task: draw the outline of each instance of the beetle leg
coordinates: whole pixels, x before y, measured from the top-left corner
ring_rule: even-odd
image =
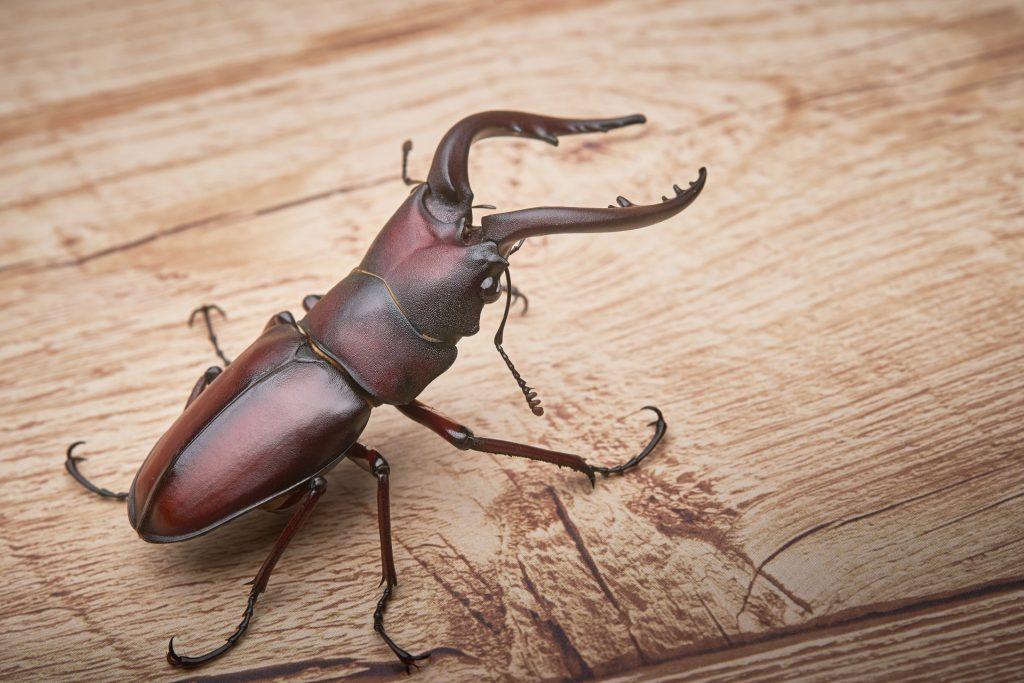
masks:
[[[348,449],[347,456],[361,468],[374,475],[378,482],[377,499],[382,567],[382,575],[381,584],[386,582],[392,586],[397,585],[397,575],[394,564],[390,525],[389,476],[389,466],[385,459],[376,451],[356,442]]]
[[[193,657],[177,654],[173,646],[174,637],[171,638],[168,646],[167,659],[170,664],[186,668],[198,666],[217,658],[233,647],[246,631],[253,615],[255,605],[259,595],[265,591],[273,569],[291,540],[309,515],[326,489],[326,480],[319,476],[308,481],[306,494],[275,543],[270,553],[261,566],[252,584],[242,621],[223,645],[202,655]]]
[[[123,500],[127,499],[129,494],[126,492],[114,492],[102,487],[97,486],[91,482],[80,473],[77,467],[77,463],[86,459],[82,457],[73,455],[73,452],[76,447],[85,443],[84,441],[76,441],[69,446],[66,453],[65,467],[69,474],[80,484],[88,490],[102,497]]]
[[[407,169],[407,164],[409,155],[413,147],[413,144],[411,140],[405,140],[402,146],[402,153],[401,176],[404,183],[408,186],[422,184],[424,181],[412,179],[408,176]]]
[[[226,313],[219,306],[215,305],[204,304],[198,307],[191,312],[188,322],[189,326],[192,327],[197,314],[202,314],[206,329],[208,334],[208,338],[213,346],[216,354],[223,361],[226,366],[230,365],[231,361],[227,357],[219,345],[218,341],[213,329],[210,313],[212,310],[218,313],[226,320]]]
[[[264,332],[269,329],[282,324],[286,324],[291,326],[295,326],[295,320],[293,315],[288,311],[283,311],[272,316],[263,329]]]
[[[528,297],[515,287],[511,286],[509,288],[509,292],[512,299],[512,304],[521,299],[524,301],[522,316],[527,314],[529,307],[529,301]]]
[[[200,377],[195,384],[185,405],[186,409],[210,384],[215,378],[220,375],[223,369],[218,366],[210,366]]]
[[[314,305],[319,302],[323,295],[310,294],[303,298],[302,304],[305,311],[310,311]]]
[[[581,456],[502,440],[475,436],[470,429],[444,416],[422,403],[415,400],[408,404],[395,406],[405,415],[430,429],[460,450],[468,450],[527,458],[570,468],[586,475],[594,486],[595,474],[600,473],[605,476],[621,473],[636,466],[655,449],[666,431],[666,423],[660,410],[652,406],[644,406],[656,414],[657,418],[651,425],[655,427],[655,432],[642,451],[624,463],[613,467],[590,466]]]
[[[396,644],[385,631],[383,619],[387,604],[397,583],[397,575],[394,564],[390,520],[389,485],[389,465],[380,453],[355,442],[349,449],[347,456],[363,469],[374,475],[378,481],[377,494],[378,520],[381,550],[382,572],[381,584],[386,584],[382,596],[378,602],[373,617],[374,629],[404,665],[407,672],[419,661],[430,657],[430,651],[417,655],[412,655]]]
[[[73,452],[76,447],[85,443],[84,441],[76,441],[69,446],[66,453],[65,467],[71,476],[86,489],[103,497],[124,500],[130,495],[126,492],[114,492],[102,487],[97,486],[87,479],[78,469],[78,463],[86,459],[83,457],[74,455]],[[200,377],[195,384],[185,405],[186,409],[223,370],[218,366],[210,366]]]

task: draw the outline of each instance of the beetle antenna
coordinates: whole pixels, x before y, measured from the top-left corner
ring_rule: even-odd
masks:
[[[517,370],[502,346],[504,328],[510,312],[512,297],[512,287],[508,267],[504,272],[506,283],[506,304],[502,320],[496,333],[494,339],[495,346],[517,383],[534,415],[542,416],[544,412],[541,402],[537,397],[537,392],[528,385]]]

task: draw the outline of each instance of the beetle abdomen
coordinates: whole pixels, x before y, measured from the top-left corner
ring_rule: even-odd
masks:
[[[369,418],[370,406],[356,394],[345,376],[313,353],[297,330],[287,324],[270,328],[233,363],[183,412],[152,450],[136,476],[129,497],[129,517],[134,528],[148,541],[163,542],[179,541],[199,535],[283,493],[331,466],[357,438]]]

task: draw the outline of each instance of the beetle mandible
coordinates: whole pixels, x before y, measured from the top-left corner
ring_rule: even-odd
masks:
[[[512,111],[490,111],[467,116],[452,127],[438,145],[426,181],[410,180],[406,171],[411,142],[403,144],[402,179],[414,189],[374,240],[360,264],[325,295],[304,298],[305,317],[298,321],[287,311],[272,317],[257,340],[232,363],[223,353],[214,334],[210,313],[224,313],[214,305],[193,310],[190,325],[200,313],[214,349],[226,367],[209,367],[194,385],[183,412],[150,451],[126,494],[92,485],[79,471],[73,443],[66,453],[66,469],[81,485],[102,496],[127,500],[129,523],[146,542],[182,542],[208,532],[253,509],[290,510],[292,515],[254,578],[241,622],[222,646],[196,657],[178,654],[171,637],[166,658],[174,666],[193,667],[212,660],[232,648],[244,634],[277,561],[326,489],[325,473],[347,457],[376,478],[383,590],[373,615],[373,627],[407,669],[430,654],[412,654],[397,645],[386,632],[382,618],[397,581],[391,542],[388,463],[381,454],[357,441],[373,408],[387,403],[460,449],[528,458],[580,471],[594,484],[596,474],[618,474],[634,467],[658,445],[667,425],[655,406],[654,434],[640,453],[614,468],[591,465],[580,456],[482,436],[416,400],[421,391],[456,360],[458,340],[478,332],[483,306],[506,295],[504,315],[494,341],[535,415],[544,413],[534,392],[519,375],[500,343],[515,291],[511,284],[508,259],[527,238],[540,235],[631,230],[666,220],[691,204],[704,187],[706,172],[701,167],[697,181],[652,205],[636,205],[621,197],[607,208],[540,207],[486,215],[474,226],[473,209],[495,207],[474,204],[468,176],[468,152],[474,141],[495,136],[526,137],[558,145],[558,136],[606,131],[646,121],[642,114],[606,119],[565,119]]]

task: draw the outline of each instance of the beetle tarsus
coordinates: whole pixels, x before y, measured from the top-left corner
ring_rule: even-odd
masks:
[[[78,469],[77,464],[86,458],[73,455],[74,448],[86,442],[80,440],[73,443],[69,446],[66,452],[65,468],[74,479],[86,489],[102,497],[120,500],[126,500],[129,494],[126,492],[115,492],[105,488],[97,486],[87,479]]]
[[[199,666],[219,657],[233,647],[246,631],[253,614],[258,594],[255,590],[250,595],[242,620],[236,629],[226,640],[224,644],[202,655],[194,657],[179,654],[175,652],[173,644],[174,636],[171,637],[168,645],[167,660],[171,665],[184,668],[190,668]]]
[[[529,299],[522,291],[514,287],[509,287],[509,293],[512,299],[513,304],[522,298],[523,304],[522,315],[526,315],[529,309]]]
[[[661,440],[664,435],[667,428],[667,424],[661,411],[656,406],[644,406],[643,410],[649,410],[655,413],[656,417],[655,421],[648,424],[655,427],[655,432],[648,443],[641,452],[624,463],[611,467],[606,467],[594,466],[594,471],[600,473],[606,477],[612,474],[620,474],[636,466],[651,453]]]
[[[192,311],[189,317],[188,323],[191,328],[193,325],[197,314],[202,314],[209,340],[213,346],[216,354],[224,363],[227,366],[232,364],[221,348],[213,328],[210,312],[214,311],[220,314],[222,318],[227,319],[226,313],[220,307],[215,304],[203,304]]]
[[[234,646],[245,633],[250,623],[258,596],[265,591],[271,574],[276,564],[296,532],[311,512],[322,495],[326,487],[326,481],[321,477],[314,477],[308,481],[306,494],[275,543],[270,553],[261,566],[252,584],[242,621],[221,646],[202,655],[194,657],[181,655],[174,651],[172,636],[168,645],[167,660],[173,666],[188,668],[202,665],[222,655]]]
[[[406,673],[410,673],[413,667],[418,668],[417,662],[427,659],[432,655],[429,651],[414,656],[396,644],[386,632],[383,622],[384,614],[394,586],[390,582],[386,585],[375,610],[373,619],[374,629],[381,637],[404,666]]]

